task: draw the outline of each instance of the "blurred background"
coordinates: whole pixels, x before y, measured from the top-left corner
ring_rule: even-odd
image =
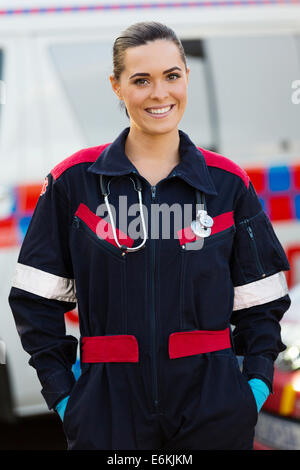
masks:
[[[40,392],[41,388],[34,369],[28,365],[29,356],[22,349],[7,299],[19,251],[42,186],[44,178],[56,164],[79,149],[111,142],[129,122],[111,88],[108,75],[112,73],[112,44],[119,33],[134,22],[156,20],[173,28],[183,43],[190,72],[188,104],[179,128],[187,132],[196,145],[218,152],[235,161],[247,171],[289,259],[291,270],[285,273],[292,297],[292,305],[282,321],[282,336],[287,348],[277,359],[274,380],[274,394],[269,397],[260,414],[256,428],[255,449],[300,449],[300,165],[300,0],[161,1],[122,0],[114,1],[17,0],[0,1],[0,312],[0,449],[67,449],[59,417],[48,410]],[[66,326],[70,334],[78,335],[78,318],[75,310],[66,314]]]

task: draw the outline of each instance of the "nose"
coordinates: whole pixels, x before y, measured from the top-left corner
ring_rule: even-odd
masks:
[[[167,86],[163,81],[159,80],[158,80],[156,81],[155,81],[152,89],[151,96],[152,99],[164,100],[169,95],[167,90]]]

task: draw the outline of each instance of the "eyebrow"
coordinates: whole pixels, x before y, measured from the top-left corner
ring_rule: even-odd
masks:
[[[150,76],[150,74],[148,73],[136,73],[134,74],[130,77],[128,78],[130,79],[136,76]],[[175,66],[169,69],[164,71],[163,74],[169,73],[170,72],[176,69],[181,70],[179,71],[183,71],[177,66]]]

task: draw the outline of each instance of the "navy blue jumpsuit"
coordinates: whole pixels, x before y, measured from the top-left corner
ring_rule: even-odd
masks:
[[[255,399],[247,380],[254,377],[264,380],[272,391],[274,359],[285,347],[281,341],[279,320],[291,304],[284,272],[290,269],[285,253],[245,171],[227,157],[196,147],[187,134],[180,130],[180,163],[154,187],[140,174],[125,154],[125,141],[129,131],[127,126],[112,143],[82,149],[59,163],[47,176],[20,252],[9,300],[23,347],[30,355],[29,364],[35,368],[42,386],[42,394],[50,410],[64,397],[70,395],[63,422],[69,449],[141,450],[152,449],[252,449],[257,414]],[[109,219],[99,212],[103,199],[99,184],[100,174],[110,176],[109,201],[115,212],[116,227],[126,246],[136,246],[142,242],[142,229],[137,239],[130,236],[129,227],[140,220],[138,211],[128,214],[124,226],[119,196],[127,196],[127,209],[138,202],[133,177],[139,176],[147,221],[148,237],[143,249],[135,252],[121,251],[109,234]],[[205,193],[208,214],[214,219],[213,230],[200,249],[192,249],[200,240],[190,237],[189,226],[196,215],[195,188]],[[171,223],[169,237],[162,234],[163,223],[158,223],[151,237],[151,207],[164,205],[192,206],[191,214]],[[79,315],[80,341],[65,332],[64,314],[77,306]],[[82,373],[76,382],[71,370],[78,348],[80,353]],[[104,220],[108,229],[106,238],[98,228]],[[244,356],[242,373],[236,355]]]

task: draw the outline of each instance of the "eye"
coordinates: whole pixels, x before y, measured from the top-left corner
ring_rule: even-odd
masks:
[[[172,79],[169,81],[174,81],[178,79],[179,77],[180,79],[180,75],[177,73],[171,73],[167,75],[168,78],[172,77],[176,77],[176,79]],[[134,84],[141,85],[139,84],[143,85],[142,81],[143,82],[148,81],[144,78],[139,78],[134,81]]]
[[[144,81],[146,81],[146,79],[140,78],[141,79],[136,79],[134,82],[134,84],[139,84]]]
[[[168,75],[168,77],[175,76],[176,78],[180,78],[180,75],[176,73],[172,73]]]

